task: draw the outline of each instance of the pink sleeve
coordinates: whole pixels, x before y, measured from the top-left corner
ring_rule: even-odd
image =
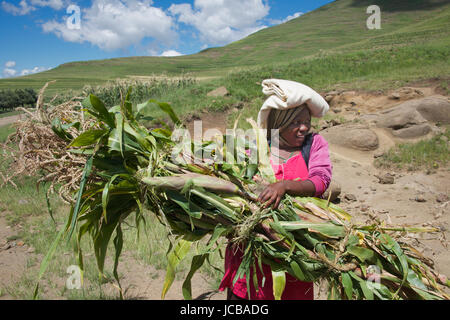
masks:
[[[315,197],[319,197],[325,192],[329,185],[331,181],[332,173],[332,166],[331,161],[329,155],[329,150],[327,141],[321,136],[318,134],[314,136],[314,139],[310,150],[309,167],[309,179],[315,185],[316,191]]]

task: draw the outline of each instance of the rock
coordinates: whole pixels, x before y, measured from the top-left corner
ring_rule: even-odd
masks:
[[[334,97],[334,95],[327,95],[323,98],[328,102],[326,103],[330,103],[331,101]]]
[[[376,151],[373,155],[374,158],[379,158],[381,157],[386,153],[382,150],[378,150],[380,151]]]
[[[27,253],[34,253],[35,251],[36,250],[32,247],[30,247],[27,249]]]
[[[426,120],[433,122],[438,122],[444,124],[450,124],[450,103],[446,97],[442,96],[436,95],[417,100],[413,103],[411,107],[416,109]]]
[[[419,195],[417,196],[416,196],[414,200],[417,202],[426,202],[426,200],[423,195]]]
[[[379,145],[379,141],[378,137],[374,131],[370,130],[368,126],[357,124],[344,124],[340,125],[334,126],[323,131],[321,134],[328,142],[334,144],[363,151],[369,151],[377,149]]]
[[[238,102],[234,104],[233,103],[232,108],[241,109],[244,107],[244,103],[242,102]]]
[[[326,199],[330,199],[330,201],[333,201],[337,199],[341,193],[341,187],[340,183],[335,180],[332,180],[328,188],[323,195],[323,198]]]
[[[428,121],[416,110],[414,110],[408,105],[403,104],[399,106],[381,113],[381,114],[376,121],[379,127],[397,130],[409,127],[415,125],[426,123]]]
[[[441,193],[437,195],[436,200],[437,202],[442,203],[449,201],[450,199],[448,195],[443,193]]]
[[[338,119],[332,119],[328,122],[333,126],[337,126],[342,124],[340,120]]]
[[[397,100],[401,98],[401,97],[400,93],[396,92],[392,93],[389,97],[391,99]]]
[[[392,134],[397,137],[402,138],[413,138],[427,135],[429,133],[432,131],[432,127],[428,124],[424,123],[425,124],[416,125],[409,127],[397,130],[392,131]]]
[[[369,210],[369,206],[367,204],[363,204],[360,206],[360,210],[363,212],[367,212]]]
[[[349,201],[357,201],[357,199],[355,195],[353,194],[345,194],[344,198]]]
[[[394,184],[395,182],[394,176],[388,173],[385,174],[380,176],[378,175],[373,175],[379,179],[379,183],[382,184]]]
[[[434,130],[430,123],[441,123],[446,124],[450,123],[450,103],[447,98],[443,96],[436,95],[429,97],[407,101],[395,107],[382,112],[375,121],[378,127],[391,129],[393,134],[397,137],[404,138],[413,138],[423,136]]]
[[[218,88],[214,90],[213,90],[208,93],[207,94],[208,97],[224,97],[229,95],[229,93],[225,86],[224,88],[224,86]]]
[[[378,127],[389,128],[395,130],[406,128],[415,125],[419,125],[428,122],[437,122],[446,124],[450,123],[450,103],[447,98],[443,96],[436,95],[429,97],[407,101],[393,108],[387,110],[381,113],[377,120]]]
[[[397,90],[392,93],[389,97],[391,99],[397,100],[402,99],[410,99],[419,98],[423,96],[423,92],[417,89],[412,88],[408,87],[404,87]]]
[[[7,242],[9,243],[6,243],[5,245],[0,248],[0,251],[5,251],[11,248],[12,247],[11,243]]]

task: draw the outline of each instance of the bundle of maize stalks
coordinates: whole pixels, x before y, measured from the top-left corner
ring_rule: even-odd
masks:
[[[83,115],[90,126],[77,126],[78,117],[59,119],[61,126],[53,127],[54,139],[67,146],[64,151],[84,160],[82,171],[65,228],[60,231],[42,265],[40,277],[55,247],[62,237],[76,235],[78,242],[88,233],[92,238],[99,271],[103,273],[107,247],[113,237],[115,251],[114,274],[118,282],[117,268],[123,240],[122,223],[133,212],[137,224],[145,220],[144,207],[148,208],[177,238],[168,252],[168,266],[162,296],[166,294],[174,279],[176,267],[196,242],[208,237],[206,248],[193,257],[190,268],[183,285],[184,299],[191,299],[191,278],[218,246],[220,238],[225,237],[244,248],[244,256],[236,277],[246,276],[248,288],[252,282],[256,288],[266,279],[258,279],[255,272],[264,263],[270,265],[273,275],[274,297],[280,299],[285,286],[286,272],[299,280],[313,282],[323,280],[329,282],[328,299],[450,299],[446,292],[450,282],[435,271],[433,261],[423,256],[416,250],[396,238],[397,232],[439,232],[439,229],[386,226],[377,222],[370,225],[354,225],[350,215],[336,205],[319,198],[285,196],[277,210],[266,208],[256,201],[262,185],[276,181],[268,160],[267,142],[251,121],[255,134],[253,141],[233,134],[221,138],[234,143],[224,145],[223,140],[181,143],[167,124],[161,121],[161,127],[149,130],[140,123],[145,108],[160,108],[168,114],[177,129],[183,126],[169,105],[152,100],[133,106],[126,97],[120,105],[108,109],[99,99],[91,95],[81,102]],[[65,166],[79,168],[78,162],[72,163],[66,158]],[[79,248],[79,264],[83,270],[83,254]],[[56,155],[60,150],[53,150]]]

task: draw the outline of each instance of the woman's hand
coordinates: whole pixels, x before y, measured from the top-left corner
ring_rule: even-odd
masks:
[[[286,192],[286,182],[284,181],[278,181],[280,182],[273,183],[268,185],[260,194],[258,198],[258,201],[264,204],[264,208],[266,208],[272,205],[272,209],[277,209],[280,202],[282,198]]]

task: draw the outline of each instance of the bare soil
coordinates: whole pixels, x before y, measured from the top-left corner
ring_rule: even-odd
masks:
[[[383,171],[374,167],[373,162],[376,151],[366,152],[330,145],[330,150],[333,167],[333,177],[341,186],[342,191],[338,204],[354,216],[356,222],[369,222],[378,218],[394,225],[437,226],[443,231],[441,235],[420,234],[410,240],[416,249],[434,260],[438,272],[450,276],[450,256],[448,248],[450,221],[450,205],[448,199],[450,192],[450,171],[448,166],[431,172]],[[151,266],[144,265],[125,251],[120,267],[123,288],[127,289],[126,298],[159,300],[164,278],[164,272],[156,270]],[[34,254],[27,245],[7,238],[17,234],[17,226],[9,227],[3,217],[4,213],[0,213],[0,288],[13,284],[26,269],[27,257]],[[348,119],[352,119],[391,108],[406,99],[396,100],[388,97],[392,92],[375,93],[355,92],[352,99],[357,99],[357,105],[351,105],[346,111],[345,104],[349,102],[343,100],[341,108],[341,115]],[[212,291],[204,277],[197,274],[192,281],[193,297],[201,299],[226,299],[225,293]],[[215,128],[224,132],[226,120],[223,114],[208,114],[203,117],[203,130]],[[418,83],[416,87],[426,96],[443,93],[436,82]],[[176,281],[165,299],[183,299],[181,291],[182,281]],[[377,132],[380,137],[380,149],[387,150],[398,142],[381,132]],[[394,184],[381,184],[377,177],[389,172],[394,178]],[[315,294],[317,299],[326,299],[326,295],[316,287]],[[4,291],[0,299],[12,299]],[[0,125],[5,124],[9,118],[0,119]]]

